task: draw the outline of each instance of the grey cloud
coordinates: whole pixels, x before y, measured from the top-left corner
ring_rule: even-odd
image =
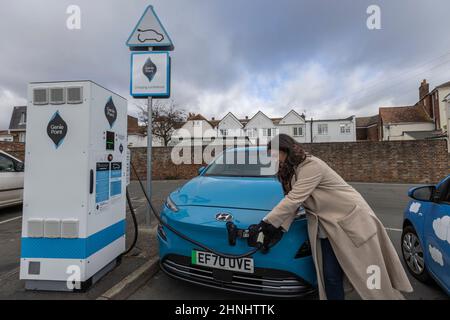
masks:
[[[152,3],[175,43],[175,50],[172,54],[172,98],[187,109],[210,116],[218,116],[242,101],[246,109],[234,107],[241,115],[253,115],[255,108],[271,110],[279,115],[294,106],[319,116],[325,114],[342,115],[376,113],[377,103],[388,102],[403,104],[412,103],[416,97],[418,82],[428,76],[434,85],[450,79],[447,61],[450,55],[434,59],[450,50],[450,37],[442,36],[450,27],[448,16],[450,4],[447,0],[422,1],[418,0],[389,1],[359,0],[313,0],[307,1],[225,0],[160,0]],[[4,0],[0,22],[2,41],[0,53],[0,89],[7,90],[22,98],[26,97],[26,85],[29,81],[80,79],[92,79],[123,95],[128,96],[129,67],[129,50],[124,46],[128,36],[148,2],[139,0],[125,2],[118,0],[70,0],[22,1]],[[321,65],[325,71],[326,82],[318,82],[323,87],[315,88],[325,96],[303,95],[290,91],[291,97],[267,92],[274,86],[283,88],[289,80],[285,76],[305,72],[304,66],[315,63]],[[71,4],[80,5],[82,12],[82,28],[79,32],[66,30],[66,7]],[[366,28],[366,8],[373,3],[381,6],[383,30],[371,31]],[[360,67],[367,70],[367,84],[373,77],[377,85],[355,91],[346,86]],[[1,105],[0,129],[6,125],[10,116],[5,105]],[[299,77],[298,83],[289,84],[301,91],[310,87]],[[415,72],[411,72],[411,67],[432,59],[436,60]],[[243,80],[266,78],[264,85],[253,85]],[[214,97],[209,105],[202,100]],[[348,105],[334,109],[333,105]],[[430,69],[440,63],[442,67]],[[251,102],[260,104],[251,107]]]

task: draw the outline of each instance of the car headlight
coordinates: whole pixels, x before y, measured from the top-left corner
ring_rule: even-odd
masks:
[[[165,203],[167,207],[171,210],[175,212],[178,212],[179,210],[178,208],[169,196],[168,198],[167,196],[166,202],[167,203]]]

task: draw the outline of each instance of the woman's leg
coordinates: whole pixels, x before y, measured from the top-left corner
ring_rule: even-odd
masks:
[[[344,300],[343,275],[343,271],[335,255],[330,243],[328,239],[321,239],[322,256],[323,264],[323,268],[324,282],[326,294],[328,300]]]

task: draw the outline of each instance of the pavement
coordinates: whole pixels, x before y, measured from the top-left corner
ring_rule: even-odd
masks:
[[[195,300],[200,299],[215,300],[230,299],[253,299],[253,296],[226,292],[194,285],[168,277],[158,269],[157,258],[156,224],[154,220],[148,227],[141,227],[137,245],[129,254],[124,257],[121,264],[103,278],[94,286],[85,292],[81,293],[65,293],[25,291],[23,282],[18,279],[20,248],[21,218],[21,206],[0,210],[0,246],[2,250],[2,255],[0,259],[0,299],[75,299],[79,300],[94,299],[130,299],[134,300],[157,299],[172,299],[176,300],[189,299]],[[412,185],[400,184],[353,183],[352,185],[361,193],[375,211],[385,226],[400,256],[400,241],[403,211],[408,201],[407,191]],[[450,299],[436,284],[424,285],[410,276],[410,280],[415,290],[412,294],[407,294],[406,299]],[[163,181],[154,181],[152,185],[152,199],[159,210],[170,192],[185,182],[184,180],[167,180]],[[146,206],[145,200],[137,182],[132,182],[129,187],[132,200],[135,207],[139,226],[143,226],[145,222]],[[127,247],[131,243],[133,236],[133,226],[129,214],[127,214]],[[347,299],[360,299],[355,293],[347,295]],[[317,299],[317,296],[310,296],[305,299]]]
[[[0,246],[1,250],[0,265],[0,299],[60,299],[81,300],[104,299],[123,299],[137,289],[136,285],[142,285],[142,280],[147,280],[156,272],[158,253],[156,237],[156,223],[154,219],[149,226],[145,226],[146,201],[137,182],[132,182],[129,187],[131,198],[135,209],[139,227],[139,236],[135,248],[128,254],[122,258],[122,262],[92,287],[85,292],[47,292],[25,291],[24,282],[19,280],[20,242],[22,218],[22,206],[0,209]],[[152,200],[159,211],[168,194],[178,185],[185,181],[172,181],[153,181],[152,186]],[[127,210],[127,249],[131,244],[134,234],[133,224],[129,213]]]

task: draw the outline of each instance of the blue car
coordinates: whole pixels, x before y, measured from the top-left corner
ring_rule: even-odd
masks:
[[[274,174],[266,174],[261,169],[268,166],[259,160],[258,153],[268,151],[263,147],[239,147],[226,150],[207,166],[200,169],[198,176],[170,194],[163,207],[161,214],[162,219],[177,230],[189,237],[219,252],[236,255],[245,253],[255,248],[250,247],[245,239],[238,238],[234,246],[229,244],[226,223],[231,220],[239,229],[245,229],[254,224],[258,224],[261,220],[284,197],[281,185]],[[316,285],[316,277],[307,234],[307,224],[304,209],[300,208],[289,232],[285,233],[280,241],[265,254],[258,251],[252,257],[237,259],[226,259],[207,252],[182,239],[163,226],[158,227],[159,250],[161,269],[172,277],[196,284],[230,291],[250,294],[283,297],[305,296],[315,291]],[[237,161],[228,161],[232,159],[245,159],[245,164]]]
[[[423,282],[433,279],[450,295],[450,175],[437,185],[417,187],[410,189],[408,194],[411,199],[405,211],[402,237],[401,241],[402,253],[408,269],[413,276]]]

